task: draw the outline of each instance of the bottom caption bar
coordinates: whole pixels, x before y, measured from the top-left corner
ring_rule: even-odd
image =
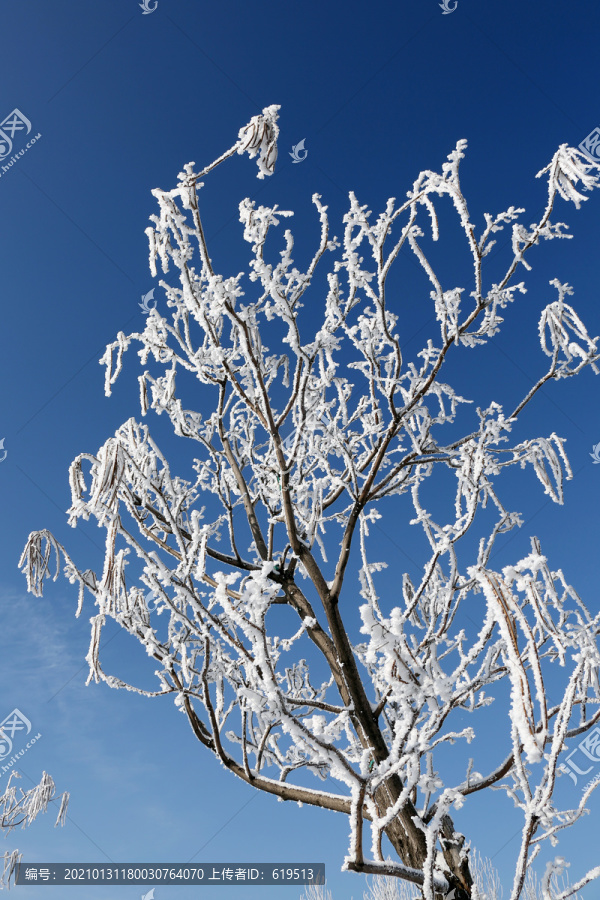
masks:
[[[325,884],[325,863],[304,864],[264,863],[249,864],[243,863],[219,863],[194,866],[187,864],[167,863],[163,864],[125,863],[102,865],[91,863],[19,863],[16,869],[15,885],[33,884],[64,885],[158,885],[162,884],[209,885],[240,883],[265,886],[288,884]]]

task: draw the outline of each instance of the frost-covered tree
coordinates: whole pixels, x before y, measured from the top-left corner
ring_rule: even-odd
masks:
[[[26,791],[20,790],[21,796],[17,797],[17,788],[12,783],[13,778],[22,777],[14,770],[10,775],[4,795],[0,795],[0,827],[6,830],[6,836],[20,823],[23,828],[32,823],[40,812],[45,812],[50,804],[58,799],[55,794],[55,785],[53,779],[44,771],[38,785]],[[22,858],[18,850],[4,852],[2,857],[3,863],[3,871],[0,877],[0,890],[6,888],[10,889],[10,880]],[[66,792],[60,798],[60,805],[55,825],[64,825],[70,795]]]
[[[526,290],[514,277],[535,243],[565,237],[563,223],[551,221],[557,196],[578,206],[599,178],[582,152],[562,144],[547,167],[548,201],[540,221],[527,228],[518,222],[523,208],[486,216],[478,235],[461,191],[459,167],[467,142],[460,140],[439,173],[423,171],[402,203],[391,198],[375,222],[352,192],[341,241],[331,237],[326,205],[313,195],[321,230],[313,257],[303,271],[293,265],[293,232],[285,230],[277,262],[268,262],[266,235],[292,213],[242,200],[239,207],[244,239],[253,250],[248,275],[219,275],[213,267],[197,202],[201,179],[235,153],[258,156],[259,179],[273,172],[277,150],[277,106],[270,106],[241,130],[234,146],[200,172],[189,162],[172,191],[153,190],[159,209],[148,229],[151,270],[179,276],[161,280],[171,312],[168,319],[153,309],[142,333],[120,334],[104,355],[107,396],[121,371],[125,351],[137,340],[142,364],[155,363],[139,377],[142,415],[167,413],[176,435],[191,442],[190,478],[177,473],[146,426],[131,418],[95,454],[83,453],[71,465],[70,525],[93,517],[107,533],[103,574],[80,569],[47,530],[31,533],[21,561],[31,592],[40,596],[55,552],[57,570],[79,585],[78,617],[87,591],[95,601],[87,678],[152,696],[171,693],[198,741],[235,775],[259,791],[344,814],[349,818],[350,842],[346,870],[399,877],[417,886],[426,900],[452,893],[455,900],[476,896],[465,837],[454,828],[453,813],[484,789],[500,789],[522,810],[523,824],[510,899],[521,896],[528,868],[545,842],[582,817],[592,786],[575,809],[558,810],[553,801],[561,751],[568,740],[588,733],[600,719],[598,674],[600,615],[590,613],[558,569],[552,569],[534,536],[530,554],[497,572],[489,561],[496,539],[523,524],[503,503],[494,483],[506,467],[531,463],[548,496],[562,504],[564,472],[572,476],[561,438],[554,434],[511,443],[512,428],[544,383],[596,368],[597,345],[570,304],[571,286],[553,280],[554,298],[540,312],[539,336],[548,367],[507,415],[495,396],[474,415],[442,376],[449,358],[468,355],[502,329],[502,311]],[[386,512],[395,535],[408,496],[430,549],[417,584],[395,564],[395,588],[379,598],[376,584],[383,561],[370,559],[369,527]],[[423,349],[410,360],[402,350],[401,304],[385,292],[388,276],[401,251],[410,251],[428,278],[437,325]],[[425,227],[438,240],[437,204],[447,195],[455,208],[473,262],[474,290],[444,284],[424,250]],[[140,641],[157,664],[158,690],[132,685],[103,671],[99,657],[100,634],[108,616]],[[506,682],[512,699],[496,744],[503,757],[474,766],[462,749],[475,733],[456,722],[467,710],[475,724]],[[484,287],[483,262],[505,225],[512,230],[512,250],[502,279]],[[422,485],[433,474],[450,475],[438,496],[456,495],[449,522],[437,522],[424,503]],[[458,553],[481,505],[495,511],[495,523],[466,563]],[[446,785],[439,773],[439,755],[457,741],[465,779]],[[328,257],[334,260],[319,296],[304,313],[302,301]],[[175,390],[196,379],[195,409],[185,408]],[[463,437],[449,441],[444,426],[455,423],[460,409],[464,422]],[[335,792],[308,786],[309,775],[338,782]],[[469,607],[478,627],[468,630],[460,606],[475,596]],[[598,866],[582,875],[570,892],[600,875]],[[398,862],[383,859],[391,844]]]

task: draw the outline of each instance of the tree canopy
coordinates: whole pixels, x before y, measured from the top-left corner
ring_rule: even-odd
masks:
[[[455,900],[476,896],[465,839],[450,816],[480,790],[503,789],[524,815],[511,899],[517,900],[541,844],[581,817],[593,786],[585,791],[576,809],[556,810],[552,799],[566,741],[589,733],[600,718],[598,680],[600,613],[591,613],[559,569],[553,569],[534,536],[528,556],[495,572],[489,558],[497,538],[522,524],[519,514],[506,508],[494,482],[506,467],[530,463],[551,500],[562,504],[564,477],[572,474],[561,438],[556,433],[511,443],[511,430],[544,383],[576,375],[589,365],[597,375],[598,347],[568,300],[573,288],[553,278],[554,298],[541,311],[538,336],[548,366],[508,415],[495,397],[472,417],[461,438],[448,441],[445,429],[470,402],[441,379],[449,357],[486,343],[502,329],[502,312],[526,290],[516,271],[531,268],[525,257],[539,241],[568,237],[564,223],[551,221],[558,196],[578,206],[597,182],[596,166],[580,151],[563,144],[538,176],[547,179],[547,204],[539,222],[523,227],[520,207],[486,217],[478,234],[460,187],[459,168],[467,143],[460,140],[439,172],[421,171],[402,203],[391,198],[375,221],[352,192],[341,241],[331,235],[326,205],[312,195],[321,230],[307,268],[294,266],[292,230],[285,229],[277,262],[267,261],[267,235],[293,213],[242,199],[238,213],[251,254],[248,272],[225,276],[214,271],[197,202],[203,178],[235,153],[257,158],[259,179],[273,173],[277,154],[278,106],[269,106],[246,126],[230,149],[201,171],[187,163],[173,191],[153,190],[159,209],[148,229],[151,271],[178,279],[161,278],[171,316],[151,310],[142,333],[120,334],[104,353],[107,397],[122,369],[124,354],[135,341],[145,369],[139,377],[141,412],[167,413],[176,435],[192,442],[194,478],[177,474],[147,426],[130,417],[96,453],[81,453],[70,466],[70,525],[93,517],[107,533],[103,573],[80,569],[48,530],[32,532],[21,560],[30,591],[40,596],[55,554],[56,569],[79,586],[78,616],[87,590],[96,603],[88,661],[91,679],[151,696],[171,693],[200,743],[230,771],[259,790],[348,815],[350,835],[347,870],[398,876],[419,886],[426,900],[452,892]],[[431,551],[417,584],[394,561],[395,595],[378,596],[377,575],[386,563],[372,559],[369,529],[384,514],[382,500],[409,496]],[[411,360],[403,350],[401,302],[385,288],[399,252],[411,252],[428,277],[438,331]],[[103,671],[99,655],[100,635],[108,616],[137,638],[157,664],[158,690],[132,685]],[[472,258],[474,290],[444,283],[425,254],[426,235],[439,240],[438,203],[450,198]],[[456,724],[456,713],[467,711],[476,723],[502,681],[509,684],[511,702],[502,731],[510,751],[481,774],[463,750],[476,731]],[[437,522],[423,501],[422,483],[442,466],[454,477],[454,521]],[[511,229],[512,252],[499,282],[484,285],[484,260],[502,229]],[[485,506],[495,510],[496,521],[467,566],[459,556],[459,545]],[[436,762],[441,750],[457,742],[465,761],[463,781],[445,785]],[[303,316],[303,299],[328,259],[327,293]],[[178,378],[198,381],[195,409],[185,408],[175,389]],[[479,595],[477,629],[464,628],[459,608],[472,595]],[[338,781],[337,792],[306,786],[305,773]],[[567,889],[574,892],[600,874],[596,866]],[[385,860],[384,835],[397,855],[395,864]],[[547,869],[545,887],[562,865],[559,857]],[[384,506],[398,532],[398,506]],[[126,566],[135,560],[140,573],[128,578]],[[356,558],[360,577],[347,577]],[[369,850],[362,835],[370,824]]]

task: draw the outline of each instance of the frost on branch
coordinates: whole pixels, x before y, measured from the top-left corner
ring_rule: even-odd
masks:
[[[351,192],[341,239],[330,235],[329,214],[318,193],[312,197],[318,223],[311,258],[296,263],[290,211],[244,199],[239,204],[240,231],[251,258],[244,272],[221,274],[213,269],[199,208],[200,179],[236,153],[258,156],[259,178],[274,171],[278,107],[270,106],[240,131],[237,144],[199,172],[190,161],[172,191],[153,190],[159,208],[148,230],[151,271],[162,271],[169,316],[153,308],[141,333],[119,334],[103,356],[108,396],[132,344],[138,344],[140,411],[147,424],[129,418],[95,453],[81,453],[71,465],[69,524],[93,518],[107,533],[102,571],[80,570],[49,531],[32,532],[21,559],[29,590],[40,596],[44,580],[61,570],[79,587],[78,616],[89,593],[97,609],[90,620],[89,679],[152,696],[170,693],[201,745],[240,779],[281,799],[316,805],[349,816],[350,843],[346,869],[401,878],[416,886],[426,900],[454,891],[455,900],[476,899],[467,840],[452,821],[479,790],[502,789],[524,815],[511,900],[517,900],[539,846],[582,817],[590,790],[575,810],[558,810],[553,794],[566,742],[589,732],[600,721],[597,642],[600,621],[548,561],[534,537],[529,555],[498,572],[489,565],[496,542],[523,522],[503,499],[503,469],[530,464],[551,500],[562,504],[564,480],[572,475],[562,438],[555,434],[512,441],[514,423],[546,381],[597,369],[597,343],[564,297],[573,289],[554,280],[559,299],[541,310],[537,382],[511,411],[495,395],[480,409],[445,381],[447,357],[484,345],[504,327],[502,311],[527,291],[513,275],[539,241],[565,237],[563,223],[549,221],[557,200],[581,201],[575,186],[595,187],[596,177],[574,149],[560,148],[548,169],[548,203],[539,222],[523,227],[520,206],[485,216],[481,230],[472,222],[459,179],[467,141],[459,141],[439,172],[421,172],[400,204],[392,197],[377,218]],[[425,233],[439,240],[438,210],[449,199],[473,261],[474,290],[443,282],[421,246]],[[431,308],[431,332],[413,357],[406,352],[403,297],[386,290],[388,274],[401,251],[412,253],[423,272],[422,298]],[[157,691],[103,671],[99,642],[108,617],[136,638],[156,665]],[[401,571],[401,559],[382,560],[373,530],[381,519],[401,539],[407,526],[422,527],[427,547],[417,578]],[[497,701],[498,757],[491,762],[467,757],[484,709]],[[513,234],[505,274],[484,291],[483,260],[506,225]],[[151,430],[150,412],[164,417],[191,451],[187,465],[170,460]],[[494,513],[491,529],[468,559],[462,543],[483,506]],[[440,759],[445,755],[458,761],[466,776],[460,784],[445,784]],[[431,477],[438,490],[437,514],[427,507],[423,484]],[[503,680],[511,694],[508,708],[494,698]],[[321,295],[314,274],[329,261]],[[472,628],[459,611],[468,602]],[[390,845],[398,862],[383,860]],[[400,518],[410,501],[414,517]],[[338,789],[323,790],[328,777]]]
[[[0,827],[6,830],[7,834],[19,825],[25,827],[33,822],[40,812],[46,812],[49,803],[55,801],[55,785],[53,780],[45,771],[39,784],[27,791],[20,790],[21,796],[17,797],[17,789],[12,783],[13,778],[21,777],[18,772],[14,771],[10,774],[5,793],[0,796]],[[6,888],[10,890],[10,880],[22,858],[21,854],[16,850],[11,852],[5,852],[3,856],[4,867],[0,880],[0,890]],[[69,795],[66,791],[62,796],[55,826],[64,825],[69,801]]]
[[[590,174],[594,169],[598,168],[581,150],[570,147],[566,144],[562,144],[556,152],[550,164],[537,173],[538,178],[547,173],[549,177],[549,200],[553,200],[556,192],[565,200],[574,202],[578,209],[581,202],[589,199],[575,189],[580,180],[584,191],[589,191],[598,186],[598,174]]]
[[[250,123],[239,131],[239,142],[237,152],[241,154],[247,152],[252,159],[258,154],[258,161],[259,173],[257,177],[261,179],[273,173],[277,156],[277,140],[279,133],[277,122],[279,106],[273,105],[264,109],[262,115],[255,116],[251,119]]]
[[[598,338],[591,340],[585,327],[572,307],[564,302],[564,295],[573,293],[571,286],[561,284],[556,278],[550,282],[559,291],[559,300],[547,306],[541,315],[539,328],[541,347],[546,355],[556,358],[561,350],[566,359],[556,371],[555,378],[566,377],[577,373],[580,369],[589,364],[597,375],[598,371],[595,362],[598,358],[596,342]],[[570,369],[568,365],[576,357],[576,367]],[[549,333],[550,345],[548,345],[547,332]]]

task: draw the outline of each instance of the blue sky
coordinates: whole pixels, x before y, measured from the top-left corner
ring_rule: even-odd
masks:
[[[455,12],[445,16],[435,0],[408,3],[222,2],[160,0],[154,13],[144,16],[136,0],[105,0],[101,3],[18,1],[1,10],[0,120],[17,107],[31,122],[37,142],[0,177],[2,308],[0,433],[7,455],[0,465],[2,531],[0,578],[0,719],[18,707],[43,736],[20,761],[24,789],[38,782],[44,768],[71,797],[66,827],[54,829],[50,813],[4,840],[5,848],[18,846],[27,861],[325,862],[334,900],[363,897],[364,879],[339,870],[348,843],[346,818],[285,803],[252,791],[208,757],[169,698],[148,699],[99,684],[86,687],[90,600],[75,620],[76,589],[63,579],[47,586],[42,600],[28,595],[16,564],[30,531],[49,528],[81,567],[102,568],[103,533],[90,523],[68,528],[68,466],[80,451],[94,452],[130,415],[139,419],[138,358],[131,352],[111,398],[105,398],[100,356],[119,331],[143,330],[140,297],[152,288],[145,229],[156,207],[151,188],[171,189],[185,162],[206,165],[235,142],[239,128],[269,104],[281,104],[279,158],[273,178],[257,181],[255,163],[237,156],[208,178],[199,200],[215,269],[233,274],[245,266],[237,205],[245,195],[294,211],[299,255],[319,233],[310,198],[317,191],[329,207],[333,233],[340,236],[350,190],[377,215],[389,196],[403,197],[422,168],[438,170],[461,137],[470,143],[460,171],[472,218],[481,225],[484,213],[525,206],[524,225],[537,219],[546,199],[545,182],[534,177],[562,142],[575,146],[599,123],[597,63],[600,8],[590,0],[559,3],[459,0]],[[597,546],[600,475],[589,454],[600,439],[597,381],[589,369],[576,378],[546,386],[522,419],[519,436],[562,435],[574,472],[562,507],[550,503],[530,468],[507,476],[505,502],[522,513],[525,525],[498,545],[493,565],[511,564],[529,551],[529,534],[538,535],[554,569],[560,567],[593,612],[598,609]],[[574,240],[548,243],[530,252],[531,273],[521,272],[529,291],[507,312],[505,330],[484,350],[462,355],[455,365],[457,387],[480,404],[498,400],[508,413],[546,366],[537,336],[538,311],[555,297],[547,282],[556,277],[574,286],[572,302],[593,337],[600,331],[597,303],[600,194],[592,194],[579,211],[560,200],[554,218],[568,223]],[[459,824],[483,854],[492,857],[506,884],[517,851],[519,820],[510,802],[495,794],[472,803]],[[408,347],[415,352],[436,332],[427,286],[408,256],[398,260],[396,290]],[[423,566],[422,545],[406,520],[382,520],[377,551],[414,575]],[[600,801],[593,797],[590,816],[563,838],[557,851],[572,860],[574,876],[596,862]],[[110,622],[101,656],[105,671],[145,675],[144,653]],[[454,218],[449,215],[438,259],[457,282],[470,290],[471,271]],[[490,715],[482,739],[486,771],[506,755],[498,716]],[[70,887],[74,900],[140,897],[143,888]],[[220,887],[202,891],[220,900],[258,894],[258,889]],[[490,261],[490,273],[507,263],[511,246],[504,232]],[[197,888],[158,887],[155,900],[197,897]],[[557,800],[577,805],[576,789],[563,778]],[[303,139],[309,155],[294,165],[288,152]],[[272,896],[299,897],[301,888],[269,888]],[[48,887],[43,898],[65,897],[66,888]],[[24,900],[38,895],[30,886],[14,888]],[[162,437],[166,424],[153,418],[150,426]]]

